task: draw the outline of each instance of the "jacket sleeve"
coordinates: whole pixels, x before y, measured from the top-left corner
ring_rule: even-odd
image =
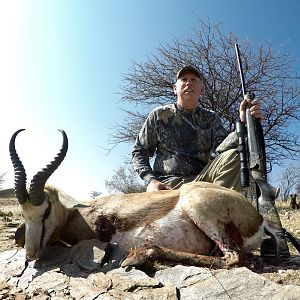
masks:
[[[149,180],[151,178],[155,178],[155,175],[150,164],[150,158],[154,156],[157,145],[156,122],[156,118],[154,112],[151,112],[142,127],[137,137],[133,148],[132,155],[132,160],[133,166],[135,170],[141,178],[145,181]]]
[[[238,144],[238,137],[235,131],[228,134],[228,133],[222,126],[223,130],[223,136],[219,143],[218,142],[217,147],[215,151],[218,153],[222,153],[230,149],[232,149],[237,148]],[[221,125],[221,122],[220,123]]]

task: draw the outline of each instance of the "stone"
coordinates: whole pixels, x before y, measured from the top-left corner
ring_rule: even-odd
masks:
[[[120,262],[126,253],[116,245],[110,246],[96,240],[82,241],[77,247],[70,248],[57,246],[48,247],[44,257],[39,260],[28,263],[26,262],[24,249],[11,250],[0,253],[0,298],[24,300],[30,298],[37,300],[80,299],[88,300],[125,299],[135,300],[144,299],[166,300],[223,299],[299,299],[300,291],[300,286],[294,285],[284,285],[276,283],[244,267],[229,269],[212,269],[178,265],[158,271],[150,276],[140,270],[128,267],[123,269],[119,267]]]

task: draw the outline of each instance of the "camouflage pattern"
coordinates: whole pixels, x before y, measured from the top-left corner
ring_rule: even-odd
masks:
[[[216,152],[218,153],[222,153],[231,149],[236,148],[237,148],[238,144],[238,136],[236,132],[236,131],[232,132],[231,132],[221,144],[216,148]]]
[[[199,107],[192,110],[185,110],[176,103],[158,107],[151,112],[143,125],[137,138],[132,153],[132,159],[134,167],[141,178],[145,180],[150,177],[154,177],[162,181],[167,181],[171,178],[179,178],[195,176],[201,172],[205,166],[209,163],[211,155],[228,134],[222,125],[219,117],[215,112]],[[151,167],[149,159],[155,155],[153,167]]]

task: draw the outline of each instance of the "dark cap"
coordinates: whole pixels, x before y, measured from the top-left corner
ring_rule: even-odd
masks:
[[[195,73],[201,80],[204,80],[204,76],[203,75],[197,68],[190,65],[189,65],[187,66],[186,66],[182,68],[178,71],[176,75],[176,79],[179,79],[183,74],[184,73],[188,71]]]

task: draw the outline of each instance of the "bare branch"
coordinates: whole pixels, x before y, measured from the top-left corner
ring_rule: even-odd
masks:
[[[242,96],[238,69],[234,51],[234,44],[238,42],[240,46],[241,57],[245,75],[247,91],[253,91],[263,104],[265,116],[263,124],[266,142],[268,161],[280,165],[284,159],[291,156],[300,157],[300,144],[298,132],[291,130],[292,126],[300,125],[300,95],[299,76],[293,68],[294,60],[287,55],[276,52],[270,44],[257,45],[251,41],[239,39],[234,33],[222,34],[221,24],[213,25],[208,22],[201,22],[198,28],[194,29],[193,36],[181,41],[175,38],[172,42],[159,46],[156,53],[152,55],[144,62],[133,62],[129,72],[123,75],[123,83],[121,87],[121,102],[134,105],[134,109],[125,111],[126,117],[124,121],[114,124],[110,143],[115,144],[126,142],[132,143],[135,139],[141,126],[150,110],[157,106],[166,104],[175,101],[172,88],[175,81],[175,73],[181,67],[188,64],[196,65],[203,73],[206,79],[205,86],[205,93],[201,100],[201,105],[219,113],[228,132],[234,130],[238,115],[239,106]]]

